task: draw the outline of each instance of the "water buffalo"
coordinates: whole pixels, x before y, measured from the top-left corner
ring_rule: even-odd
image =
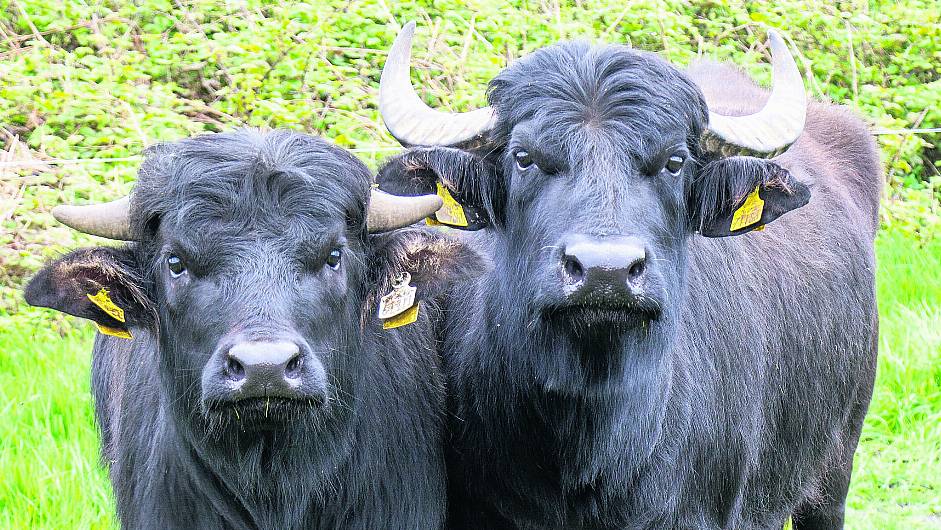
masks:
[[[655,55],[616,45],[562,43],[543,48],[503,69],[489,84],[489,108],[453,115],[426,107],[410,87],[408,68],[413,25],[407,26],[393,45],[381,80],[380,108],[390,132],[410,149],[380,170],[379,187],[400,195],[439,192],[451,205],[439,222],[479,230],[467,238],[494,262],[492,270],[449,293],[443,341],[450,388],[449,518],[454,528],[611,529],[779,529],[791,515],[796,529],[840,529],[854,452],[872,391],[877,348],[873,244],[882,176],[877,149],[863,124],[849,112],[826,103],[807,102],[799,72],[780,36],[769,34],[775,80],[770,94],[733,67],[705,62],[682,72]]]
[[[440,528],[445,513],[445,478],[441,436],[444,390],[432,324],[439,319],[437,293],[474,273],[479,262],[470,249],[441,235],[415,228],[379,233],[417,221],[440,207],[439,197],[395,198],[371,189],[371,172],[350,154],[319,139],[297,133],[245,131],[198,137],[150,148],[130,199],[85,207],[59,207],[57,218],[86,233],[133,241],[123,246],[79,249],[45,266],[26,287],[26,301],[96,321],[101,331],[95,342],[92,375],[98,425],[123,527],[163,529]],[[419,313],[380,322],[376,311],[380,298],[407,272]]]

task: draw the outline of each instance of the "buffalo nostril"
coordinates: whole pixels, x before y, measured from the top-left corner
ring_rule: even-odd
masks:
[[[237,381],[244,379],[245,375],[245,371],[243,365],[238,361],[232,357],[228,357],[226,362],[225,369],[226,375],[231,379]]]
[[[563,267],[566,275],[570,282],[571,283],[578,283],[582,281],[585,274],[583,266],[575,256],[567,255],[563,257]]]
[[[292,358],[288,363],[285,368],[285,375],[287,378],[294,379],[299,378],[301,374],[301,369],[302,363],[300,355],[299,355]]]
[[[628,273],[628,277],[630,281],[636,281],[644,274],[646,267],[646,260],[642,258],[638,260],[629,267]]]

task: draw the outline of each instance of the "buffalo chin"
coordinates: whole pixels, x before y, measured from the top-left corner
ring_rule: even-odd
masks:
[[[576,392],[609,388],[612,381],[620,381],[627,366],[643,363],[652,341],[658,341],[663,336],[659,332],[658,320],[662,319],[662,311],[655,306],[639,307],[635,306],[629,307],[568,306],[557,308],[547,314],[544,324],[549,333],[551,349],[567,358],[566,365],[574,377]]]
[[[320,400],[311,399],[292,399],[280,397],[259,397],[230,401],[219,401],[209,404],[206,409],[205,414],[210,423],[223,429],[236,429],[240,431],[265,431],[285,429],[298,422],[322,413],[324,405]]]
[[[566,329],[577,338],[582,337],[596,339],[600,336],[610,336],[614,338],[624,332],[646,328],[650,322],[659,318],[661,311],[658,305],[651,303],[644,305],[616,306],[567,305],[554,307],[545,312],[546,320],[557,329]]]

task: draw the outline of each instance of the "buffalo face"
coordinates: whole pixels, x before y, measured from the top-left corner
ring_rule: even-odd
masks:
[[[252,431],[305,423],[318,426],[345,416],[372,359],[375,338],[365,328],[376,325],[375,302],[391,278],[409,269],[420,298],[429,296],[445,279],[470,273],[477,260],[461,254],[460,245],[445,245],[443,236],[411,230],[377,233],[414,222],[437,209],[441,199],[403,200],[370,190],[371,174],[350,154],[313,137],[282,131],[268,133],[242,132],[205,136],[153,147],[146,158],[131,200],[84,208],[93,210],[56,212],[59,218],[92,233],[135,240],[125,247],[100,247],[77,250],[42,269],[26,288],[26,301],[96,321],[101,332],[135,341],[134,347],[153,349],[168,400],[179,418],[196,418],[211,433]],[[459,260],[464,266],[447,266],[450,259]],[[438,264],[436,269],[421,268],[424,262]]]
[[[260,187],[189,199],[187,212],[170,209],[161,214],[160,225],[153,238],[154,257],[148,267],[155,271],[161,346],[172,382],[181,393],[192,387],[199,389],[202,412],[252,427],[282,423],[302,413],[316,414],[333,406],[350,387],[347,375],[361,370],[354,353],[360,345],[360,307],[365,295],[365,251],[361,223],[369,174],[356,165],[353,171],[336,165],[322,175],[343,175],[333,183],[327,177],[316,184],[287,175],[255,170]],[[208,177],[218,183],[227,174],[244,174],[237,167]],[[356,181],[358,189],[344,200],[340,187]]]
[[[584,43],[563,43],[539,50],[504,69],[489,85],[490,106],[486,110],[486,121],[473,113],[449,118],[465,129],[476,123],[477,129],[445,134],[448,145],[415,147],[386,164],[378,178],[381,188],[400,194],[430,193],[438,181],[476,218],[493,234],[495,265],[503,290],[517,297],[553,329],[570,329],[578,334],[645,327],[674,306],[684,290],[686,249],[690,235],[722,236],[746,233],[807,202],[809,190],[773,162],[750,156],[731,156],[729,139],[755,125],[753,117],[728,117],[711,114],[700,90],[689,77],[654,55],[619,46],[594,46]],[[428,125],[436,117],[424,108],[423,121],[409,128],[407,109],[397,108],[395,94],[411,91],[389,71],[406,63],[410,26],[393,46],[383,77],[383,114],[392,131],[404,144],[441,144],[435,138],[448,122]],[[770,146],[759,135],[747,134],[751,147],[739,146],[736,152],[753,154],[766,147],[775,152],[800,133],[783,123],[774,135],[787,137]],[[733,218],[751,192],[762,194],[764,210],[737,230]],[[403,95],[398,107],[416,105]],[[788,53],[780,42],[775,56]],[[723,128],[731,122],[738,130]]]
[[[494,160],[495,193],[506,194],[501,209],[493,208],[491,221],[506,232],[506,253],[514,253],[515,268],[529,278],[542,278],[534,290],[522,295],[537,301],[537,309],[546,315],[561,312],[574,318],[570,322],[586,325],[598,320],[637,324],[656,317],[666,300],[664,286],[677,284],[677,244],[685,231],[682,182],[691,156],[687,139],[698,134],[705,113],[698,93],[676,71],[632,53],[593,49],[581,43],[546,49],[504,71],[492,82],[491,97],[499,118],[493,139],[507,146]],[[531,86],[523,81],[546,71],[550,65],[560,65],[566,77],[553,84]],[[673,86],[674,97],[662,98],[657,92],[663,86]]]

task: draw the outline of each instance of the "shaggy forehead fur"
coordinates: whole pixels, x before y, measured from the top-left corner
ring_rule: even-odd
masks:
[[[693,146],[708,118],[706,105],[701,92],[689,79],[670,64],[651,53],[641,52],[619,45],[594,46],[584,42],[567,42],[541,49],[507,67],[489,85],[489,98],[500,119],[493,134],[498,143],[505,145],[509,140],[514,126],[526,120],[534,120],[541,131],[540,143],[547,142],[570,158],[577,153],[584,153],[599,134],[616,139],[622,146],[625,141],[636,149],[635,154],[659,148],[666,132],[675,131],[679,141],[685,139]]]
[[[366,166],[347,152],[320,139],[288,131],[239,130],[234,132],[201,136],[150,148],[139,172],[137,186],[132,195],[131,206],[132,225],[137,234],[144,234],[147,224],[158,217],[195,230],[199,225],[220,220],[258,229],[267,225],[274,230],[284,229],[283,216],[303,216],[313,230],[318,224],[344,219],[353,227],[363,227],[371,176]]]

